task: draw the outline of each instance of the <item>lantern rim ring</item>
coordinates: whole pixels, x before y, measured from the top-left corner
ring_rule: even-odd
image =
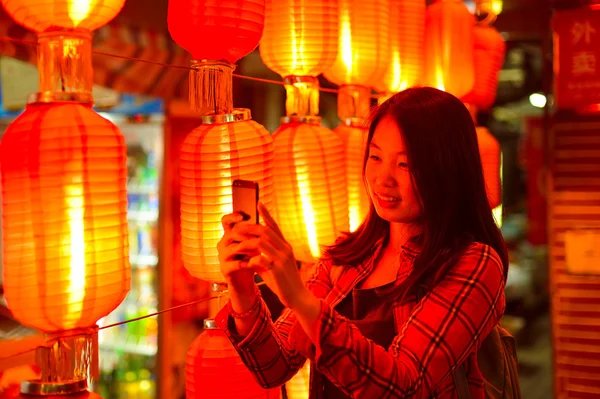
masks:
[[[320,125],[321,123],[321,117],[317,116],[306,116],[290,115],[281,118],[281,122],[282,124],[291,123],[304,123],[314,125]]]
[[[242,121],[246,121],[251,119],[251,112],[249,109],[241,108],[236,108],[230,113],[225,114],[221,114],[203,115],[201,118],[203,124],[216,124],[233,123]]]
[[[226,67],[232,69],[230,70],[235,70],[236,65],[226,61],[222,60],[200,59],[191,59],[190,62],[190,67],[197,70],[206,67]]]
[[[43,92],[32,93],[28,97],[27,104],[46,103],[61,103],[65,102],[74,103],[93,104],[93,97],[92,93],[76,92],[64,92],[47,91]]]
[[[39,380],[35,380],[23,381],[21,384],[20,393],[25,394],[44,396],[49,395],[47,396],[66,394],[72,394],[86,391],[88,388],[88,382],[83,378],[82,380],[59,382],[46,382]]]
[[[355,117],[350,117],[342,121],[343,124],[349,127],[360,128],[366,128],[365,118]]]
[[[282,78],[284,85],[292,85],[296,83],[309,83],[316,84],[318,87],[319,83],[318,78],[314,76],[302,76],[290,75]]]
[[[204,319],[203,324],[203,328],[206,330],[214,330],[218,329],[218,327],[214,319]]]
[[[85,39],[92,40],[92,31],[85,29],[68,29],[54,29],[41,32],[37,34],[38,40],[43,39],[50,37],[63,36],[71,38],[79,37]]]

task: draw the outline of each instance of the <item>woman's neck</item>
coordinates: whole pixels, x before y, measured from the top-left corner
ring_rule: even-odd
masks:
[[[390,223],[390,234],[389,241],[388,245],[389,249],[393,249],[394,251],[399,252],[402,246],[410,239],[421,232],[421,226],[417,224],[409,223]]]

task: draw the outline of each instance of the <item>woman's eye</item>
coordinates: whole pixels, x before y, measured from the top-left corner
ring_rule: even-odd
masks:
[[[408,165],[406,162],[401,162],[397,165],[400,167],[401,167],[405,168],[409,166]]]
[[[378,161],[381,159],[378,156],[374,155],[370,155],[369,158],[376,161]]]

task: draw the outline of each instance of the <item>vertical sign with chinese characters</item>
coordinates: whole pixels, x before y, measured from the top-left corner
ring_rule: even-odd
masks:
[[[572,9],[556,11],[553,17],[552,25],[553,29],[554,55],[555,90],[556,104],[560,109],[576,109],[593,105],[600,104],[600,10],[593,10],[589,8]]]

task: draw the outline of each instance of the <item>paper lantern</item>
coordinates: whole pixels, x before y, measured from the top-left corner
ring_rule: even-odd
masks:
[[[316,124],[291,122],[285,123],[273,134],[275,152],[274,175],[275,216],[284,235],[293,248],[296,260],[312,263],[320,254],[319,245],[332,245],[340,232],[348,230],[348,208],[343,146],[341,139],[334,132]]]
[[[426,7],[425,0],[390,0],[390,26],[389,31],[390,55],[387,70],[382,80],[375,82],[375,89],[382,92],[395,93],[414,86],[423,84],[424,55],[425,13]]]
[[[368,130],[362,122],[355,123],[350,121],[340,124],[334,131],[343,141],[346,175],[345,179],[348,193],[348,205],[349,231],[354,231],[364,220],[369,210],[370,202],[368,194],[366,190],[362,174],[363,164],[366,146],[366,139],[368,135]]]
[[[427,7],[426,14],[425,45],[425,81],[428,85],[450,93],[457,97],[461,98],[470,92],[474,85],[475,77],[473,49],[474,45],[473,31],[474,23],[474,17],[460,0],[437,0]]]
[[[473,89],[464,99],[464,101],[474,104],[480,109],[485,110],[490,108],[493,104],[495,100],[499,77],[499,73],[503,65],[506,51],[506,45],[503,37],[496,29],[488,25],[483,24],[475,26],[474,31],[474,56],[475,78]]]
[[[491,209],[493,209],[500,205],[502,201],[501,176],[501,148],[499,143],[486,127],[478,127],[476,129],[479,147],[488,197]]]
[[[291,378],[285,385],[285,387],[288,399],[309,399],[310,372],[310,363],[311,362],[307,361],[294,377]]]
[[[4,286],[6,299],[13,314],[22,323],[47,332],[95,326],[97,320],[111,312],[124,298],[130,287],[130,273],[127,225],[126,165],[127,157],[124,137],[114,125],[91,110],[91,105],[67,103],[30,103],[26,109],[7,129],[0,144],[0,157],[2,177]]]
[[[338,85],[356,85],[370,87],[377,81],[382,79],[387,69],[390,52],[389,45],[389,21],[390,5],[389,0],[374,0],[370,1],[358,0],[339,0],[339,40],[337,57],[333,66],[324,73],[325,78]]]
[[[27,28],[39,33],[51,30],[62,29],[95,30],[105,25],[117,15],[123,7],[125,0],[2,0],[3,7],[13,19]]]
[[[190,53],[195,60],[223,60],[230,63],[234,63],[257,47],[263,31],[265,10],[265,0],[168,0],[168,28],[173,40]]]
[[[246,120],[228,123],[224,119],[217,123],[203,124],[191,132],[185,139],[180,151],[181,220],[182,259],[185,267],[193,276],[215,282],[224,282],[220,271],[216,246],[223,233],[221,222],[222,216],[232,212],[232,182],[237,179],[244,179],[258,182],[261,201],[269,208],[273,189],[273,141],[269,132],[259,124],[250,119],[250,110],[245,110],[233,115]]]
[[[187,352],[185,369],[186,385],[186,399],[228,399],[232,398],[241,399],[281,399],[281,388],[266,390],[260,387],[235,350],[224,332],[217,329],[213,320],[205,320],[204,325],[205,330],[193,341]]]
[[[267,67],[284,77],[291,76],[318,76],[335,62],[338,51],[338,0],[267,0],[264,32],[259,47],[261,57]]]

